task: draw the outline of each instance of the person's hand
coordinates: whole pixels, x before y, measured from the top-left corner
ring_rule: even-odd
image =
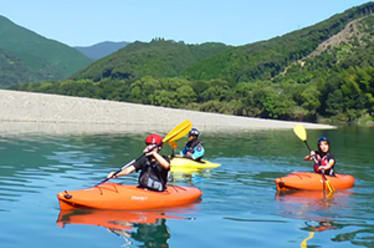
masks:
[[[158,152],[155,150],[151,150],[151,151],[144,154],[147,156],[152,156],[150,155],[154,156],[155,152],[156,153]]]
[[[310,151],[310,157],[312,157],[316,156],[316,153],[314,151]]]
[[[324,166],[319,166],[318,169],[318,171],[322,171],[326,170],[326,167]]]
[[[118,176],[114,175],[115,173],[117,172],[113,171],[109,173],[107,177],[108,179],[112,178],[116,178]]]
[[[187,158],[192,158],[192,153],[190,152],[185,152],[187,153],[183,156]]]
[[[156,150],[157,145],[149,145],[144,149],[143,153],[144,151],[145,156],[149,156],[154,154],[154,152],[158,152]]]
[[[145,153],[147,153],[153,150],[155,150],[153,149],[157,146],[155,145],[147,145],[143,151]]]

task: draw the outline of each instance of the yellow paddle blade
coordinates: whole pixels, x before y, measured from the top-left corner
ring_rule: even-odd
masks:
[[[322,174],[322,179],[323,183],[324,191],[327,190],[329,194],[331,194],[335,192],[335,189],[334,188],[328,180],[326,176],[322,173],[321,176]]]
[[[164,137],[163,142],[164,143],[171,141],[175,141],[183,137],[188,134],[192,127],[192,125],[191,121],[187,120],[185,120],[177,126],[172,130]]]
[[[334,193],[335,191],[333,187],[327,179],[326,182],[327,188],[330,193]]]
[[[304,142],[307,140],[307,134],[305,129],[304,126],[300,125],[296,125],[293,129],[294,132],[297,137]]]

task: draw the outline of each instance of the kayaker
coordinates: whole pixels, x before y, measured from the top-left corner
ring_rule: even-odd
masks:
[[[116,178],[122,176],[127,175],[135,171],[136,172],[141,171],[138,181],[139,187],[161,192],[165,190],[166,188],[168,173],[170,169],[170,161],[168,157],[158,154],[162,148],[162,137],[156,134],[151,134],[145,138],[146,147],[143,152],[144,152],[145,156],[143,156],[132,164],[122,169],[123,170],[115,175],[115,171],[111,172],[106,178]]]
[[[181,156],[189,158],[196,160],[200,160],[204,155],[205,154],[205,150],[198,138],[200,134],[200,133],[196,128],[192,128],[188,135],[188,141],[186,145],[182,151],[180,153]]]
[[[323,136],[318,139],[318,150],[316,151],[311,151],[310,154],[305,157],[304,160],[314,160],[315,164],[314,165],[314,171],[321,174],[323,173],[330,176],[335,176],[334,165],[335,167],[335,160],[333,156],[330,152],[330,144],[328,140],[325,136]]]

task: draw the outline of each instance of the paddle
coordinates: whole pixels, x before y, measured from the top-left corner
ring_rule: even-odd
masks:
[[[306,129],[301,125],[296,125],[293,130],[295,134],[300,140],[304,142],[310,152],[312,151],[308,143],[307,142],[307,136]],[[328,180],[324,174],[324,171],[322,171],[321,176],[322,174],[323,188],[324,193],[326,190],[326,185],[331,194],[332,193],[335,191],[333,187]],[[316,164],[319,164],[315,156],[313,156],[313,159]]]
[[[163,138],[162,143],[166,143],[169,142],[169,144],[173,144],[177,140],[183,137],[188,134],[192,127],[192,125],[191,121],[187,120],[185,120],[178,125],[173,129]],[[97,186],[101,184],[106,182],[111,179],[119,173],[124,169],[130,166],[137,161],[145,156],[145,154],[143,154],[135,160],[133,160],[128,163],[114,173],[111,178],[106,178],[94,186]],[[154,149],[159,146],[156,146],[152,149]]]

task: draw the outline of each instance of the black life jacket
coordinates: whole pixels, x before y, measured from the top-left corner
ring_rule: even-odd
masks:
[[[192,153],[194,152],[194,148],[202,143],[197,139],[192,139],[194,140],[188,141],[189,142],[185,145],[188,147],[188,151]]]
[[[165,190],[166,188],[167,181],[168,175],[169,170],[166,169],[160,165],[156,159],[149,157],[145,157],[138,162],[141,163],[141,173],[139,177],[138,182],[140,187],[145,188],[152,190],[161,192]],[[162,156],[168,161],[169,161],[169,158]]]

